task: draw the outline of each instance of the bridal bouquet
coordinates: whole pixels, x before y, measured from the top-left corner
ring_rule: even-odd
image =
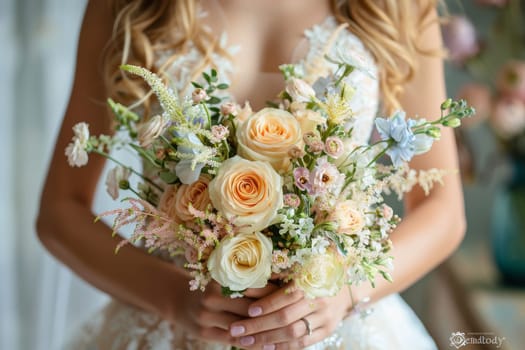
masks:
[[[144,78],[160,102],[161,112],[145,121],[123,105],[108,101],[116,119],[117,133],[113,136],[90,136],[87,123],[79,123],[74,128],[74,136],[66,151],[71,166],[84,166],[88,160],[88,153],[100,154],[117,162],[117,167],[110,171],[106,182],[110,195],[116,200],[121,189],[131,191],[134,195],[123,200],[123,206],[101,215],[113,215],[115,233],[125,225],[135,224],[134,233],[127,242],[140,243],[151,252],[157,251],[171,258],[182,256],[193,277],[189,286],[191,290],[204,289],[211,280],[217,281],[228,295],[241,295],[245,289],[263,287],[271,280],[291,282],[309,297],[332,296],[346,284],[355,284],[368,280],[373,284],[378,274],[390,281],[391,259],[389,234],[401,220],[384,201],[383,194],[394,192],[400,197],[418,183],[427,193],[435,181],[440,181],[446,171],[435,169],[417,172],[406,165],[413,156],[428,151],[434,140],[439,138],[441,126],[458,127],[461,118],[472,115],[473,111],[464,101],[447,100],[441,106],[441,116],[435,121],[406,119],[401,110],[389,118],[376,118],[376,124],[381,140],[373,144],[357,144],[353,136],[354,114],[349,104],[350,96],[360,92],[345,83],[345,78],[358,68],[343,57],[327,58],[338,67],[334,74],[319,79],[312,85],[306,84],[297,65],[281,65],[286,87],[275,105],[253,112],[248,103],[242,107],[215,95],[229,86],[220,83],[216,72],[204,73],[204,84],[195,83],[192,95],[181,99],[154,74],[140,67],[126,65],[121,69]],[[114,147],[131,147],[144,161],[144,172],[140,172],[113,159],[108,152]],[[133,187],[130,179],[131,174],[138,176],[139,184]],[[391,161],[383,161],[385,154]]]

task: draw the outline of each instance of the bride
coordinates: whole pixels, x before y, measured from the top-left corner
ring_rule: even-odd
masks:
[[[181,94],[185,94],[202,71],[214,67],[231,87],[231,98],[240,103],[249,100],[254,108],[260,108],[282,89],[277,67],[292,60],[308,68],[312,79],[334,67],[318,57],[336,50],[352,56],[362,67],[347,78],[360,91],[350,102],[357,117],[355,131],[363,143],[368,142],[374,117],[378,111],[383,115],[401,106],[411,116],[434,115],[445,97],[440,35],[434,1],[296,0],[231,0],[203,1],[181,0],[92,0],[88,3],[80,36],[74,85],[42,196],[38,225],[39,237],[48,250],[85,280],[113,297],[113,301],[91,319],[79,333],[72,336],[67,349],[228,349],[232,346],[261,349],[404,349],[436,349],[435,345],[411,310],[397,294],[442,262],[460,244],[465,228],[461,183],[457,174],[447,176],[444,186],[437,187],[426,197],[418,187],[405,198],[405,218],[392,235],[394,262],[393,283],[378,280],[375,289],[366,284],[351,288],[352,299],[348,287],[332,298],[307,299],[299,292],[286,293],[285,289],[270,285],[261,289],[246,291],[246,298],[232,299],[222,296],[220,286],[212,284],[203,292],[190,292],[188,286],[189,277],[183,268],[128,245],[115,256],[114,249],[120,238],[111,236],[111,230],[101,222],[94,223],[91,207],[96,186],[104,165],[104,159],[94,157],[87,168],[69,168],[63,153],[71,134],[71,129],[78,121],[89,121],[92,134],[110,133],[111,123],[104,101],[109,96],[123,103],[141,102],[139,109],[147,118],[155,109],[155,102],[140,81],[125,76],[117,67],[124,62],[144,66],[163,75]],[[457,159],[452,131],[446,130],[429,153],[412,160],[411,166],[416,169],[432,168],[456,169]]]

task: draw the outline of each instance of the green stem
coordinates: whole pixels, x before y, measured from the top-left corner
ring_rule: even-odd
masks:
[[[153,186],[160,191],[164,191],[163,190],[160,186],[155,183],[150,179],[146,177],[141,173],[140,173],[131,167],[125,165],[105,152],[101,151],[97,149],[92,149],[91,152],[98,154],[102,156],[127,169],[134,174],[138,176]]]
[[[161,135],[159,136],[161,140],[167,144],[173,151],[177,152],[177,148],[174,147],[171,143],[164,135]]]
[[[204,109],[207,117],[208,123],[208,127],[211,127],[211,116],[208,108],[206,104],[206,103],[201,102],[200,105],[201,103],[201,105]]]
[[[372,159],[367,165],[367,167],[371,166],[373,164],[384,155],[385,155],[388,150],[392,144],[392,140],[390,138],[389,140],[385,140],[383,141],[387,141],[387,146]],[[379,143],[374,144],[375,145]]]

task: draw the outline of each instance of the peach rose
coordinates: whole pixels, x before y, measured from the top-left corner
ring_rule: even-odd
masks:
[[[299,123],[293,115],[286,111],[274,108],[265,108],[250,117],[238,127],[236,135],[239,143],[238,152],[242,157],[252,160],[268,161],[277,171],[284,171],[288,170],[290,163],[288,152],[292,146],[302,146],[302,131]]]
[[[210,203],[208,187],[211,178],[207,175],[201,175],[198,180],[190,185],[185,184],[178,186],[168,186],[161,197],[159,204],[159,209],[165,212],[177,222],[187,222],[193,220],[194,216],[190,212],[188,208],[190,203],[196,210],[205,211]]]
[[[338,224],[338,233],[349,235],[358,234],[364,228],[365,224],[365,219],[363,214],[358,210],[353,202],[348,200],[339,203],[336,205],[334,210],[328,217],[328,221],[332,221]]]
[[[176,214],[176,196],[179,185],[168,185],[165,189],[159,200],[158,209],[163,212],[169,215],[169,217],[174,219],[178,223],[182,223]]]
[[[207,265],[209,271],[212,278],[222,286],[228,287],[231,291],[242,291],[248,288],[261,288],[266,285],[271,275],[272,255],[272,244],[271,240],[260,232],[253,233],[242,233],[235,236],[229,236],[223,239],[216,248],[212,252],[208,260]]]
[[[266,162],[247,160],[236,156],[225,161],[219,169],[216,176],[209,184],[209,193],[212,204],[221,214],[233,221],[239,232],[254,232],[262,230],[271,224],[275,218],[278,210],[283,206],[282,179],[272,167]]]
[[[191,214],[188,208],[190,204],[196,209],[200,211],[205,211],[210,203],[208,187],[211,178],[207,175],[201,175],[198,180],[190,185],[184,184],[178,188],[175,201],[175,206],[176,214],[183,222],[189,221],[194,219],[194,215]]]

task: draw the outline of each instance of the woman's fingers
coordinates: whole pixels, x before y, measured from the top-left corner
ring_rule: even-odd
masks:
[[[307,300],[303,300],[292,304],[271,313],[262,315],[258,317],[254,317],[249,319],[245,319],[232,323],[230,329],[232,336],[237,337],[246,336],[269,331],[285,327],[290,325],[304,316],[309,314],[313,311],[309,306]]]
[[[248,340],[253,341],[257,348],[262,348],[271,349],[272,345],[277,347],[278,343],[282,348],[286,342],[287,343],[301,341],[302,338],[311,337],[322,328],[326,320],[325,320],[323,315],[318,313],[311,313],[292,322],[288,325],[252,335],[245,336],[240,338],[240,344],[247,345]],[[322,332],[315,335],[314,339],[317,339],[319,336],[325,334]]]
[[[252,288],[248,289],[243,293],[245,297],[256,299],[263,298],[276,291],[280,288],[276,285],[272,283],[268,283],[265,287],[261,288]]]
[[[299,338],[291,341],[274,344],[265,344],[264,350],[281,350],[302,349],[309,346],[317,343],[321,341],[327,337],[331,334],[333,330],[323,327],[317,329],[310,335],[306,335]]]
[[[205,309],[199,309],[194,316],[195,321],[200,327],[205,328],[209,328],[213,327],[221,329],[229,332],[230,325],[235,322],[241,320],[240,316],[225,312],[216,312]]]
[[[203,309],[205,309],[218,312],[223,311],[244,317],[248,317],[248,307],[254,300],[246,297],[240,298],[232,298],[228,296],[224,296],[222,293],[221,288],[216,282],[212,282],[207,287],[200,299],[200,303]]]
[[[256,301],[249,305],[248,312],[249,316],[254,317],[265,315],[269,314],[295,303],[304,298],[304,293],[299,290],[295,290],[290,287],[285,286],[278,289],[274,292]]]

